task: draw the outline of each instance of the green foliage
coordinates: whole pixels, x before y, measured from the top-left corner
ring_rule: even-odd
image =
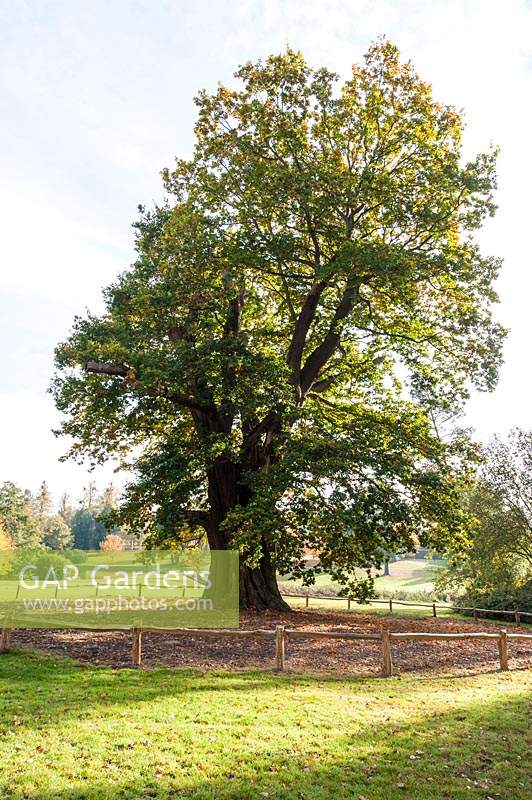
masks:
[[[438,583],[441,588],[450,587],[465,591],[460,604],[489,608],[532,610],[532,434],[515,428],[505,442],[496,436],[485,449],[483,462],[477,481],[465,495],[465,507],[470,520],[468,544],[465,549],[454,554],[448,569],[441,573]]]
[[[498,574],[489,584],[482,585],[478,582],[472,582],[461,599],[461,604],[484,609],[517,610],[532,613],[532,578],[516,581],[510,577]],[[508,615],[491,615],[498,620],[506,619],[513,621],[516,617],[512,613]],[[530,618],[523,618],[525,622],[529,622]]]
[[[34,517],[31,503],[23,491],[12,482],[7,481],[0,485],[0,520],[4,531],[14,547],[37,547],[42,542],[42,529],[38,520]]]
[[[43,535],[43,543],[48,547],[55,550],[61,550],[70,547],[73,543],[73,536],[71,528],[65,521],[61,515],[51,515],[44,518],[42,523]]]
[[[136,263],[105,291],[105,314],[76,319],[73,335],[57,349],[53,394],[65,418],[60,431],[74,439],[70,456],[100,461],[119,456],[137,473],[117,518],[136,529],[172,539],[188,524],[205,527],[211,548],[238,547],[247,563],[258,569],[267,556],[280,571],[301,574],[300,557],[305,545],[319,552],[322,566],[356,595],[368,595],[371,583],[353,571],[379,565],[383,553],[410,550],[419,542],[438,549],[464,532],[458,489],[473,453],[465,434],[446,435],[445,423],[460,411],[470,386],[491,389],[496,382],[503,332],[490,318],[499,261],[481,255],[471,236],[492,212],[496,153],[492,151],[464,164],[461,153],[462,120],[455,109],[438,103],[410,64],[402,64],[392,43],[377,42],[343,86],[328,69],[312,70],[294,50],[240,68],[237,88],[199,94],[194,156],[163,172],[168,201],[150,211],[140,210]]]
[[[77,510],[72,519],[71,525],[74,547],[81,550],[97,550],[100,544],[104,539],[106,535],[106,531],[104,526],[90,509],[82,508]]]
[[[505,442],[496,436],[486,449],[485,458],[481,478],[485,486],[484,493],[489,492],[492,499],[486,503],[485,511],[480,505],[476,516],[486,523],[488,539],[496,545],[500,554],[504,552],[513,558],[518,570],[532,572],[532,433],[515,427]]]

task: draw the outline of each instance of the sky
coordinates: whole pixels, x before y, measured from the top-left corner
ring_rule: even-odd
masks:
[[[482,441],[515,425],[531,429],[529,352],[532,329],[531,210],[532,162],[529,149],[532,130],[532,3],[521,0],[444,0],[192,0],[0,0],[0,178],[0,481],[11,480],[34,491],[44,478],[57,497],[66,489],[75,499],[89,480],[121,484],[112,464],[89,475],[88,468],[58,461],[68,444],[51,434],[59,419],[47,390],[53,372],[53,348],[68,335],[75,314],[101,310],[101,289],[134,260],[132,224],[139,204],[149,205],[163,198],[160,170],[192,152],[195,115],[194,96],[200,89],[215,90],[218,82],[231,83],[238,64],[283,50],[287,44],[302,51],[312,66],[326,65],[347,79],[351,66],[377,36],[386,35],[400,47],[404,60],[411,59],[422,77],[433,84],[435,96],[464,110],[467,126],[464,144],[467,156],[486,148],[493,142],[500,146],[498,212],[478,237],[484,252],[501,256],[505,263],[498,286],[501,302],[495,315],[511,329],[498,388],[491,395],[476,394],[467,406],[465,421]]]

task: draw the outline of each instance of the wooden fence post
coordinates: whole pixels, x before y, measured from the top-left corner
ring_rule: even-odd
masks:
[[[391,597],[389,600],[389,609],[390,613],[393,613],[393,601]]]
[[[381,633],[382,641],[382,650],[383,666],[382,671],[384,676],[387,677],[392,676],[393,672],[392,652],[391,647],[390,630],[383,628]]]
[[[520,611],[516,610],[515,613],[515,621],[517,626],[519,627],[520,625]]]
[[[309,591],[307,590],[305,601],[305,605],[308,609],[309,605]]]
[[[133,628],[132,658],[133,664],[140,667],[142,659],[142,628]]]
[[[352,609],[351,608],[351,598],[349,597],[347,598],[348,606],[348,610]]]
[[[508,642],[507,633],[506,629],[502,629],[499,633],[498,646],[499,650],[500,668],[502,670],[508,670]]]
[[[285,668],[285,625],[277,625],[275,631],[276,669],[283,672]]]
[[[473,610],[474,614],[474,619],[477,620],[478,618],[478,612],[476,606]]]
[[[433,601],[432,608],[433,617],[437,617],[437,614],[436,603],[434,602]]]
[[[7,651],[9,648],[12,630],[11,628],[2,628],[0,636],[0,653]]]

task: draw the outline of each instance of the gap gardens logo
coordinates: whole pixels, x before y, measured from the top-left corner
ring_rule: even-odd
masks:
[[[102,552],[98,551],[76,551],[12,550],[0,552],[0,627],[87,628],[118,628],[141,627],[173,628],[180,627],[238,627],[238,552],[212,552],[203,550]]]

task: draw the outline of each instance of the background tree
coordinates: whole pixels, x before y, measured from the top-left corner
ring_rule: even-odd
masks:
[[[76,549],[89,550],[94,550],[99,548],[99,544],[106,537],[106,531],[104,526],[88,508],[82,508],[77,510],[72,519],[71,524],[71,529],[73,537],[73,544]]]
[[[118,498],[118,493],[116,487],[111,483],[104,488],[100,498],[100,502],[103,508],[110,511],[117,508],[119,503]]]
[[[109,534],[121,535],[122,531],[114,522],[112,518],[118,502],[116,489],[111,483],[100,493],[95,482],[90,482],[84,489],[79,509],[72,516],[70,524],[74,539],[74,547],[81,549],[97,549],[104,538]]]
[[[50,515],[44,518],[42,522],[43,536],[43,543],[48,547],[55,550],[60,550],[68,548],[73,544],[73,534],[71,528],[65,521],[62,516],[58,515]]]
[[[32,505],[25,492],[12,482],[7,481],[0,485],[0,521],[4,530],[14,547],[38,547],[42,541],[42,530],[38,520],[33,514]]]
[[[528,603],[532,602],[532,433],[515,428],[506,441],[495,436],[484,451],[484,460],[476,482],[465,496],[465,506],[470,520],[468,546],[452,554],[448,570],[441,574],[439,583],[443,586],[465,590],[471,598],[489,606],[491,601],[498,598],[500,607],[512,608],[518,591],[530,582]]]
[[[96,484],[94,481],[90,481],[83,489],[82,507],[90,510],[94,507],[99,505],[98,489]]]
[[[67,416],[59,431],[75,439],[70,455],[100,461],[141,451],[132,464],[136,473],[118,517],[162,540],[189,526],[204,528],[212,549],[238,548],[241,554],[240,589],[242,606],[283,608],[274,569],[301,574],[304,546],[319,553],[321,565],[362,598],[372,583],[358,578],[354,568],[379,566],[383,553],[412,549],[414,539],[436,547],[462,531],[456,488],[471,452],[465,436],[443,437],[439,419],[458,414],[471,385],[488,390],[495,385],[503,333],[490,319],[498,260],[482,256],[470,235],[493,210],[495,152],[482,154],[467,164],[461,159],[461,118],[454,108],[439,104],[410,64],[402,64],[394,45],[379,41],[343,85],[326,69],[312,70],[293,50],[240,68],[237,88],[199,94],[194,157],[163,173],[169,201],[140,215],[135,265],[105,291],[106,313],[76,320],[74,334],[57,349],[56,403]]]
[[[52,512],[53,499],[48,487],[46,481],[43,481],[37,494],[32,499],[32,503],[34,514],[39,518],[47,517]]]
[[[11,539],[6,532],[3,525],[2,521],[0,519],[0,550],[9,550],[13,547]]]
[[[101,541],[99,546],[101,550],[106,551],[122,551],[125,547],[125,541],[119,535],[115,534],[109,534]]]
[[[69,526],[70,526],[72,519],[74,515],[74,510],[71,503],[69,494],[65,492],[62,495],[60,500],[58,513]]]
[[[481,491],[490,492],[492,499],[484,507],[479,503],[477,515],[485,521],[491,531],[490,540],[496,539],[500,548],[523,563],[528,571],[532,572],[532,432],[514,428],[511,432],[506,441],[495,436],[486,449],[485,460],[481,472]]]

